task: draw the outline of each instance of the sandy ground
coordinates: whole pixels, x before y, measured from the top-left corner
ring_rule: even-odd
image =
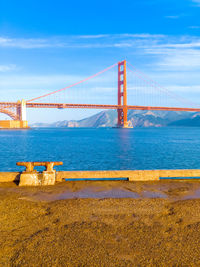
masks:
[[[200,183],[196,181],[162,182],[137,183],[125,182],[64,182],[51,187],[20,188],[13,184],[0,183],[0,266],[200,266]],[[64,199],[69,195],[75,199]],[[77,198],[80,191],[83,198]],[[128,198],[123,198],[126,191]],[[107,196],[113,198],[105,198],[105,191]],[[119,198],[115,198],[118,194]]]

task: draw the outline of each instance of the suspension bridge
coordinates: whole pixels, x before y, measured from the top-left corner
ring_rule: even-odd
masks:
[[[108,109],[117,110],[117,126],[123,128],[128,128],[129,124],[127,116],[129,110],[144,110],[177,111],[200,112],[200,106],[165,88],[151,79],[146,75],[124,60],[113,65],[93,75],[79,81],[66,87],[31,99],[14,102],[0,102],[0,113],[3,113],[9,116],[12,120],[4,120],[0,121],[0,128],[28,128],[28,124],[26,114],[27,108],[36,109],[34,108],[47,109],[102,109],[104,110]],[[111,76],[109,75],[101,79],[102,76],[111,71],[114,70],[114,84],[110,85],[111,81]],[[106,85],[104,90],[103,84],[102,86],[103,80]],[[83,90],[83,85],[86,84],[86,89]],[[78,94],[78,98],[75,98],[76,94]],[[86,97],[86,92],[88,92],[88,96]],[[59,101],[57,96],[60,96]],[[129,74],[127,76],[127,69]],[[100,83],[99,87],[96,86]]]

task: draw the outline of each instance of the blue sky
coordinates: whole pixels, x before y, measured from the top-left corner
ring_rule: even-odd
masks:
[[[9,100],[14,101],[23,98],[28,99],[50,91],[59,89],[101,70],[108,66],[121,60],[126,59],[138,68],[169,89],[196,102],[200,102],[200,13],[200,0],[145,0],[103,1],[72,1],[56,0],[30,1],[0,0],[0,83],[1,101]],[[28,117],[30,122],[41,121],[54,121],[68,119],[79,119],[95,112],[96,111],[66,110],[62,111],[36,110],[29,110]],[[102,93],[102,98],[106,98],[107,94],[105,89]],[[4,118],[5,114],[0,116]]]

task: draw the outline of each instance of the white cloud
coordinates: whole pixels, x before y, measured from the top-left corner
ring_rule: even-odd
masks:
[[[0,65],[0,72],[5,72],[15,70],[17,69],[16,65],[12,64],[8,64],[10,65]]]
[[[181,70],[186,69],[190,70],[188,69],[194,70],[194,68],[200,68],[200,51],[188,50],[185,49],[181,50],[175,49],[177,50],[172,51],[168,51],[168,53],[165,57],[164,55],[162,62],[159,63],[160,66],[164,66],[168,68],[179,69]]]
[[[200,38],[193,36],[181,36],[173,37],[167,36],[161,40],[158,40],[155,44],[152,42],[143,46],[144,52],[145,54],[154,56],[156,59],[155,66],[157,65],[159,67],[166,70],[172,71],[176,70],[181,72],[186,70],[191,71],[200,70]]]
[[[7,47],[26,49],[31,49],[46,48],[50,47],[55,48],[83,48],[81,49],[91,48],[96,49],[107,48],[126,49],[127,53],[132,53],[137,56],[148,55],[154,60],[154,65],[166,70],[169,69],[176,69],[181,71],[181,68],[192,70],[200,68],[200,38],[195,36],[170,36],[158,34],[150,34],[146,33],[142,34],[133,34],[128,33],[124,34],[113,34],[85,35],[54,37],[43,39],[35,39],[31,38],[29,39],[17,38],[17,39],[1,37],[0,40],[0,49]],[[11,70],[15,68],[15,65],[2,66],[0,65],[0,72]],[[102,42],[98,42],[100,38]],[[40,81],[42,85],[44,83]]]
[[[36,38],[31,38],[27,39],[23,38],[18,38],[0,37],[0,48],[10,48],[31,49],[54,48],[101,48],[120,47],[118,48],[124,47],[128,47],[133,46],[133,41],[135,44],[139,40],[143,41],[151,39],[156,39],[164,38],[164,35],[138,34],[102,34],[98,35],[87,35],[67,36],[53,37],[44,39]],[[101,39],[101,42],[98,40]]]

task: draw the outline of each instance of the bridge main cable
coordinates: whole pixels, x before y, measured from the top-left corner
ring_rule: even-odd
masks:
[[[176,93],[169,90],[165,87],[164,87],[157,82],[153,80],[145,74],[140,70],[138,69],[129,62],[128,63],[134,70],[134,71],[130,68],[127,65],[127,69],[128,69],[135,75],[146,83],[152,86],[156,89],[164,93],[170,97],[174,99],[179,100],[177,101],[184,104],[188,104],[192,106],[197,107],[197,111],[200,107],[200,105],[196,103],[185,98],[184,97],[177,94]]]
[[[112,66],[108,67],[101,71],[97,73],[82,80],[76,83],[70,85],[61,89],[54,91],[38,97],[25,101],[28,103],[42,98],[47,97],[51,95],[55,94],[70,88],[85,82],[93,78],[98,76],[103,73],[109,70],[118,65],[118,63],[113,64]]]

